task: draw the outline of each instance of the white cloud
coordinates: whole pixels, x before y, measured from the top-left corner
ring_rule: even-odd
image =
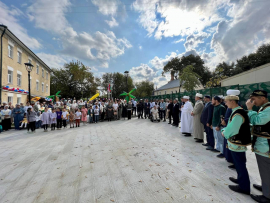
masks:
[[[112,31],[108,31],[104,33],[98,31],[93,34],[91,34],[84,32],[79,33],[74,30],[68,22],[65,16],[65,12],[69,9],[68,8],[71,4],[69,0],[60,0],[56,1],[52,0],[38,0],[30,6],[28,16],[32,16],[36,26],[43,29],[56,35],[55,39],[58,39],[60,44],[62,48],[59,52],[64,55],[74,57],[83,60],[89,60],[97,66],[108,68],[109,65],[108,62],[111,58],[114,58],[124,54],[125,50],[132,47],[131,43],[127,39],[123,38],[117,38]],[[48,12],[40,11],[40,8],[44,7],[48,7],[49,4],[51,9],[56,12],[52,15]],[[104,11],[103,9],[100,10]]]
[[[104,15],[115,15],[121,2],[117,0],[91,0],[93,1],[91,2],[99,8],[99,12],[103,14]]]
[[[62,57],[63,56],[49,54],[41,52],[42,53],[37,53],[37,56],[41,58],[50,68],[59,68],[63,67],[64,64],[69,62],[68,61],[68,60]]]
[[[210,36],[206,33],[204,32],[200,32],[202,33],[192,34],[187,36],[186,41],[184,44],[186,50],[191,50],[197,48],[199,44],[204,43],[204,39],[205,39]]]
[[[174,43],[176,44],[184,41],[186,40],[182,38],[180,39],[173,42]]]
[[[32,49],[37,49],[41,48],[41,45],[38,40],[28,35],[27,30],[20,24],[19,19],[25,17],[22,11],[15,7],[14,6],[10,7],[1,2],[0,3],[0,23],[5,25],[9,27],[7,28],[12,32],[27,46]]]
[[[223,7],[228,0],[218,0],[214,1],[210,0],[198,0],[186,1],[184,0],[168,2],[168,1],[163,2],[158,0],[136,0],[133,4],[133,8],[140,13],[138,21],[148,32],[148,36],[154,35],[156,39],[160,39],[163,37],[184,36],[192,34],[198,32],[202,32],[206,27],[210,26],[215,22],[219,21],[221,18],[218,14],[218,8]],[[161,16],[162,20],[159,18],[157,18],[157,14]]]
[[[114,17],[113,16],[111,21],[107,20],[104,21],[111,27],[115,27],[119,25],[117,21],[116,21]]]

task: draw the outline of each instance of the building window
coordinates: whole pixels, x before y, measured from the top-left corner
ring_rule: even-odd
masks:
[[[13,46],[9,45],[8,46],[8,56],[11,58],[13,58]]]
[[[22,58],[22,53],[18,51],[17,53],[18,59],[17,63],[18,62],[20,64],[21,64]]]
[[[48,72],[46,72],[46,78],[48,81]]]
[[[46,93],[48,93],[48,85],[46,85]]]
[[[37,65],[36,72],[38,75],[39,73],[39,65]]]
[[[8,96],[8,104],[9,102],[13,103],[13,97],[12,96]]]
[[[42,83],[42,92],[44,92],[44,83]]]
[[[13,80],[13,71],[9,70],[8,71],[8,83],[11,84],[12,84]]]
[[[19,74],[17,74],[17,85],[20,86],[21,86],[21,75]]]
[[[40,82],[36,81],[36,89],[38,92],[39,88],[39,83]]]
[[[20,104],[21,102],[21,97],[17,97],[17,104]]]
[[[44,69],[42,67],[42,76],[44,79]]]

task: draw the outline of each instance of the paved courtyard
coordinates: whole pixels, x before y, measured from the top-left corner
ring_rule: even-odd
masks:
[[[148,120],[140,120],[134,118],[128,121],[107,122],[83,126],[79,128],[51,131],[45,133],[40,129],[34,134],[28,134],[24,131],[11,131],[0,134],[0,203],[13,202],[20,203],[43,202],[51,203],[56,202],[70,203],[85,202],[101,203],[120,202],[134,203],[139,202],[151,203],[188,202],[253,202],[249,196],[234,193],[229,190],[228,185],[232,183],[227,179],[231,176],[236,177],[236,171],[228,169],[228,163],[215,157],[217,154],[207,151],[201,144],[195,143],[193,138],[188,138],[180,135],[179,128],[173,127],[165,123],[152,123]],[[248,167],[251,183],[261,183],[254,154],[249,149],[247,153]],[[252,192],[256,194],[260,193],[252,188]]]

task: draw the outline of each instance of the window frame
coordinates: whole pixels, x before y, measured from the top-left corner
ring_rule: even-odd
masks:
[[[42,92],[44,92],[44,83],[42,83]]]
[[[11,102],[13,104],[13,96],[8,96],[8,103]],[[10,102],[9,98],[11,98],[11,100]]]
[[[13,59],[13,53],[14,47],[12,45],[8,44],[8,57],[12,59]]]
[[[36,81],[36,91],[39,91],[39,81]]]
[[[18,73],[17,74],[17,86],[21,86],[22,80],[22,75]],[[20,76],[20,77],[19,78],[19,76]]]
[[[37,64],[36,70],[36,74],[39,74],[39,65]]]
[[[18,58],[17,63],[21,64],[22,62],[22,53],[19,51],[17,51],[17,56]]]
[[[13,84],[13,71],[11,71],[13,70],[8,70],[8,84]],[[11,80],[10,82],[9,80],[9,76],[10,76]],[[9,71],[12,73],[10,74],[9,73]]]
[[[44,68],[42,68],[42,78],[44,78]]]

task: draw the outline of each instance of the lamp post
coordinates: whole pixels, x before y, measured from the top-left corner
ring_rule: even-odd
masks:
[[[125,71],[124,73],[126,77],[126,82],[127,94],[128,92],[128,79],[129,71]]]
[[[29,98],[28,97],[29,101],[30,102],[31,102],[31,98],[30,85],[30,72],[32,71],[33,67],[34,66],[30,63],[24,63],[25,65],[25,67],[28,72],[28,81],[29,85],[28,83]]]

